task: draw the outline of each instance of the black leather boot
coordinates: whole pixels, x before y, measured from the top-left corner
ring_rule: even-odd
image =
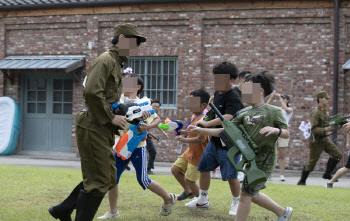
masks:
[[[306,185],[306,180],[308,177],[310,173],[310,171],[305,171],[305,168],[303,168],[300,180],[298,181],[297,185]]]
[[[72,221],[71,216],[71,215],[73,211],[76,207],[76,205],[80,191],[84,189],[83,182],[82,182],[78,184],[67,198],[61,203],[49,208],[48,210],[51,215],[52,216],[56,219],[58,219],[62,221]]]
[[[328,179],[328,180],[332,179],[333,176],[331,174],[333,170],[334,170],[337,165],[339,161],[340,160],[333,159],[335,158],[330,157],[327,163],[326,171],[325,172],[322,177],[324,179]]]
[[[92,221],[104,197],[104,195],[94,195],[90,193],[86,193],[83,189],[79,195],[78,199],[77,204],[76,216],[75,221]]]

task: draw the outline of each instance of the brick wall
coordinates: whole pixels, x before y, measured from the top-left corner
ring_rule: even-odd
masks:
[[[187,99],[190,92],[203,86],[213,94],[213,76],[211,72],[214,65],[223,61],[229,61],[237,64],[238,68],[255,72],[266,70],[275,75],[277,82],[276,88],[278,92],[290,95],[295,113],[290,123],[291,139],[287,165],[288,169],[300,169],[306,162],[309,154],[308,143],[303,139],[298,127],[301,121],[308,121],[310,112],[316,105],[315,94],[321,90],[326,90],[332,97],[333,73],[333,8],[273,9],[266,9],[240,10],[193,11],[141,12],[136,13],[46,16],[21,17],[21,20],[14,17],[3,18],[3,25],[6,38],[5,51],[6,56],[15,55],[85,55],[87,69],[92,61],[109,46],[115,24],[122,22],[130,22],[138,25],[142,34],[147,37],[147,42],[138,49],[139,56],[178,56],[178,109],[161,109],[162,121],[166,116],[188,122],[190,115],[187,105]],[[346,8],[341,10],[340,49],[340,62],[341,66],[348,58],[348,33],[350,9]],[[159,134],[155,132],[161,141],[155,143],[158,151],[157,160],[170,162],[176,159],[176,142],[167,140]],[[340,73],[339,78],[339,114],[348,114],[350,89],[346,82],[350,82],[349,75]],[[81,83],[74,83],[73,118],[83,107]],[[328,155],[323,154],[315,170],[324,169]],[[74,125],[72,125],[72,151],[77,152]],[[342,130],[338,140],[339,148],[344,148]],[[87,46],[88,42],[93,42],[94,46],[90,51]],[[6,91],[17,90],[9,87]],[[0,75],[0,90],[2,80]],[[86,69],[81,77],[85,76]]]

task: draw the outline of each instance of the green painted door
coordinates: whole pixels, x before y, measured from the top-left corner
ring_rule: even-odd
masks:
[[[46,151],[63,152],[71,152],[72,132],[72,105],[73,85],[72,76],[68,74],[40,73],[41,74],[31,73],[24,75],[22,82],[22,109],[23,111],[22,150]]]

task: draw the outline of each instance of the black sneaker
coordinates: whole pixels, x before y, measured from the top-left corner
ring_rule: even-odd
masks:
[[[306,185],[306,182],[303,182],[299,180],[297,184],[298,185]]]
[[[155,175],[155,173],[151,170],[147,170],[147,174],[151,175]]]
[[[331,183],[327,183],[327,186],[325,187],[329,188],[333,188],[333,184]]]
[[[323,174],[322,178],[325,179],[331,180],[332,179],[332,175],[328,174],[324,173],[326,174]]]
[[[127,164],[125,167],[126,170],[130,171],[131,170],[129,166]]]

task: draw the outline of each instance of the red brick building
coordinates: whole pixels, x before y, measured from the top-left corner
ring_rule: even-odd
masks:
[[[213,76],[211,72],[214,65],[223,61],[234,62],[240,70],[250,70],[254,72],[268,70],[277,77],[277,91],[291,96],[294,115],[290,123],[291,135],[290,150],[287,160],[287,167],[291,169],[299,169],[306,163],[309,153],[308,144],[298,129],[301,121],[308,121],[312,109],[317,105],[315,95],[319,90],[325,90],[332,96],[337,96],[337,113],[349,115],[350,81],[349,73],[344,73],[341,67],[349,59],[350,47],[350,3],[343,1],[188,1],[131,1],[127,4],[123,1],[88,1],[52,0],[51,3],[7,3],[0,3],[0,58],[4,59],[13,56],[28,56],[83,57],[84,65],[69,72],[65,69],[2,69],[0,76],[0,96],[10,96],[19,102],[24,112],[28,111],[30,102],[37,108],[34,112],[40,110],[40,94],[44,94],[38,86],[44,77],[48,77],[45,86],[50,84],[51,89],[46,92],[46,108],[42,118],[49,117],[52,123],[46,126],[48,131],[55,124],[54,117],[46,112],[52,110],[63,110],[70,119],[72,130],[71,137],[53,130],[43,145],[54,146],[56,135],[71,142],[68,152],[76,153],[77,149],[74,132],[74,117],[83,108],[82,91],[82,81],[92,61],[108,47],[116,24],[126,22],[138,25],[142,34],[147,37],[147,42],[138,49],[139,57],[132,58],[127,66],[132,66],[138,74],[147,79],[145,96],[160,97],[163,104],[161,112],[162,118],[168,117],[188,121],[190,114],[187,105],[187,97],[192,90],[203,87],[213,93]],[[163,139],[156,144],[158,151],[157,160],[170,162],[176,159],[175,142]],[[32,150],[23,143],[39,135],[32,135],[30,125],[30,114],[24,118],[18,151]],[[338,145],[342,151],[344,147],[344,134],[341,130],[338,135]],[[323,169],[328,156],[324,153],[316,168]],[[37,97],[34,103],[28,99],[33,92]],[[61,151],[58,149],[42,148],[37,151]],[[339,46],[334,43],[337,38],[339,32]],[[30,82],[35,84],[31,90]],[[61,99],[61,103],[55,101]]]

